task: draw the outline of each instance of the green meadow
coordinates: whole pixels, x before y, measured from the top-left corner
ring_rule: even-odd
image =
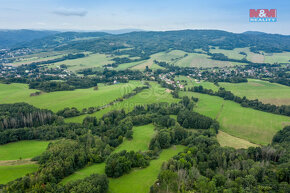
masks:
[[[89,68],[95,68],[104,66],[104,65],[113,63],[114,62],[110,60],[113,58],[109,56],[104,54],[94,53],[96,54],[88,54],[88,56],[81,58],[70,60],[66,60],[61,62],[55,63],[52,65],[50,65],[50,67],[54,67],[59,66],[62,64],[64,64],[68,66],[68,69],[74,72],[75,72],[82,69]]]
[[[23,159],[32,158],[39,155],[43,152],[44,152],[50,142],[48,141],[42,141],[30,140],[28,141],[22,141],[10,143],[4,145],[0,145],[0,161],[7,160],[19,160],[20,158]],[[1,161],[0,164],[1,166]]]
[[[264,103],[268,103],[278,105],[290,105],[290,88],[287,86],[283,85],[255,79],[248,79],[248,83],[219,83],[220,86],[232,92],[236,95],[241,97],[245,96],[250,99],[258,99]]]
[[[144,151],[148,150],[149,145],[150,141],[153,137],[155,133],[154,128],[155,128],[154,125],[150,124],[149,125],[145,125],[136,127],[133,127],[133,139],[130,140],[126,139],[124,140],[122,144],[118,146],[115,150],[115,152],[119,152],[124,150],[131,151]]]
[[[111,111],[116,110],[124,109],[127,112],[131,110],[137,105],[142,105],[154,103],[164,102],[173,103],[179,101],[179,99],[177,99],[173,98],[171,94],[167,92],[166,93],[166,89],[161,87],[158,83],[154,82],[150,82],[151,86],[150,89],[147,89],[128,99],[126,99],[121,102],[115,103],[115,104],[93,114],[91,114],[88,116],[95,116],[99,119],[100,118],[105,114]],[[74,122],[81,123],[84,118],[88,115],[84,115],[76,117],[65,119],[66,122]]]
[[[0,84],[0,104],[7,103],[25,102],[35,106],[41,108],[49,109],[55,112],[59,110],[63,109],[67,107],[75,107],[81,110],[82,108],[95,107],[104,105],[130,92],[135,88],[142,85],[142,83],[137,81],[132,81],[129,83],[112,85],[108,86],[103,84],[99,84],[99,90],[94,90],[93,88],[83,89],[79,89],[71,91],[61,91],[48,93],[44,93],[38,96],[31,97],[30,94],[36,92],[36,90],[32,90],[28,88],[28,85],[24,84]]]
[[[8,182],[24,176],[29,173],[35,172],[37,170],[38,166],[39,165],[34,164],[30,164],[28,165],[24,165],[6,166],[1,166],[0,164],[0,184],[4,184],[8,183]]]
[[[290,124],[290,118],[285,116],[277,115],[256,110],[250,108],[246,108],[239,106],[241,105],[232,101],[224,100],[219,97],[196,93],[190,92],[181,92],[181,95],[193,96],[199,98],[199,100],[194,110],[200,113],[215,119],[220,123],[220,129],[228,134],[248,141],[252,143],[264,145],[269,144],[276,132],[280,130],[285,126]]]

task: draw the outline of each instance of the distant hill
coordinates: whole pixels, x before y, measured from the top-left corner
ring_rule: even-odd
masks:
[[[207,52],[212,46],[224,49],[231,50],[235,48],[240,48],[249,47],[252,52],[258,52],[262,51],[270,53],[277,52],[290,51],[290,36],[275,34],[269,34],[261,32],[255,32],[235,33],[219,30],[181,30],[177,31],[141,31],[118,34],[113,34],[102,32],[71,32],[55,33],[51,35],[36,39],[23,43],[18,43],[16,48],[26,47],[34,49],[53,50],[69,50],[88,51],[113,54],[114,53],[128,55],[145,59],[155,53],[172,49],[182,50],[188,52],[192,52],[196,49],[202,49]],[[120,51],[123,48],[132,48],[130,49],[124,49]]]
[[[44,37],[58,33],[57,31],[50,31],[46,30],[42,31],[31,30],[27,30],[23,29],[25,30],[0,30],[0,48],[9,48],[19,43],[26,42],[36,39],[44,38]]]

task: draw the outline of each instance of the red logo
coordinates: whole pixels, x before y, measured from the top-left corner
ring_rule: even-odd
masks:
[[[277,10],[275,9],[250,9],[250,18],[276,18],[277,16]]]

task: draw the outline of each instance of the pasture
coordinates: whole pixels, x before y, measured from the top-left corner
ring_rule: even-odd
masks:
[[[84,89],[79,89],[71,91],[61,91],[48,93],[44,93],[38,96],[31,97],[30,94],[36,92],[36,90],[32,90],[28,88],[28,85],[22,84],[0,84],[0,104],[7,103],[25,102],[40,108],[49,109],[56,112],[67,107],[75,107],[81,110],[84,108],[101,106],[105,105],[114,100],[126,94],[131,92],[135,88],[142,85],[142,83],[138,81],[132,81],[129,83],[120,84],[112,85],[108,86],[103,84],[99,84],[97,91],[92,88]]]
[[[8,160],[16,160],[23,159],[32,158],[39,155],[43,152],[44,152],[50,142],[48,141],[42,141],[31,140],[27,141],[21,141],[10,143],[4,145],[0,145],[0,164],[1,166],[1,161]]]
[[[136,95],[128,99],[126,99],[121,102],[115,103],[115,104],[95,113],[88,116],[95,116],[99,119],[100,118],[105,114],[111,111],[116,110],[124,109],[127,112],[131,110],[137,105],[142,105],[154,103],[164,102],[173,103],[179,101],[179,99],[177,99],[173,98],[171,94],[167,92],[166,93],[166,89],[161,87],[158,83],[154,82],[150,82],[151,87],[148,89],[144,90]],[[65,119],[66,122],[72,122],[81,123],[84,118],[89,115],[83,115],[81,116]]]
[[[268,103],[278,105],[290,105],[290,88],[287,86],[275,83],[272,83],[265,81],[254,79],[248,79],[248,83],[219,83],[220,86],[232,92],[236,95],[241,97],[245,96],[250,99],[258,99],[264,103]]]
[[[225,132],[232,136],[240,138],[248,141],[252,143],[257,144],[266,145],[270,143],[272,139],[276,132],[280,130],[285,126],[290,124],[290,118],[285,116],[277,115],[256,110],[249,108],[245,108],[234,102],[225,100],[219,97],[196,93],[190,92],[181,92],[181,96],[186,95],[191,97],[192,96],[199,98],[199,100],[194,110],[200,113],[210,117],[217,120],[220,124],[220,130]]]

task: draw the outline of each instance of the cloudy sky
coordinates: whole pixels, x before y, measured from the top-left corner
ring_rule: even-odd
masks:
[[[41,29],[64,30],[107,30],[133,28],[135,29],[154,30],[199,29],[220,29],[234,32],[255,31],[261,31],[273,33],[290,34],[290,0],[189,0],[0,0],[0,29]],[[249,9],[260,9],[277,9],[278,15],[278,22],[274,23],[249,23]]]

